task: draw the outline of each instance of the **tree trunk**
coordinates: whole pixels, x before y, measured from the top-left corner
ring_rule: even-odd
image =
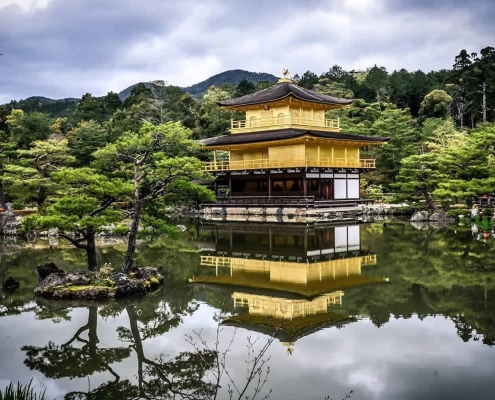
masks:
[[[487,115],[486,96],[486,82],[483,82],[482,87],[483,98],[482,103],[483,121],[483,123],[486,123],[487,119]]]
[[[7,208],[6,205],[4,190],[3,184],[0,180],[0,208],[6,209]]]
[[[93,230],[88,230],[87,235],[87,241],[85,249],[86,249],[88,265],[88,269],[91,271],[96,271],[98,267],[97,262],[97,258],[95,240],[95,234]]]
[[[127,274],[131,271],[134,261],[135,252],[136,246],[137,236],[142,207],[141,201],[137,200],[135,203],[134,210],[133,221],[130,230],[128,240],[128,245],[126,255],[120,272]]]
[[[97,334],[98,306],[89,306],[88,324],[89,328],[88,335],[89,352],[91,359],[96,362],[98,346],[99,340]]]
[[[145,356],[142,342],[138,326],[137,315],[134,306],[127,306],[126,309],[129,319],[130,329],[134,342],[134,347],[138,361],[138,383],[139,391],[140,395],[144,397],[145,391],[143,385],[144,380],[143,373],[143,364],[146,360]]]
[[[37,204],[39,208],[41,208],[46,198],[46,188],[43,186],[41,186],[38,191]]]
[[[438,211],[438,207],[435,204],[431,198],[427,188],[426,187],[423,191],[425,198],[426,202],[431,209],[435,211]]]

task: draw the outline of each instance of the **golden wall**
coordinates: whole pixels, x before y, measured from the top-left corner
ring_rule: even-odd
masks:
[[[230,161],[241,161],[264,160],[274,161],[291,160],[304,160],[309,159],[313,160],[322,159],[336,159],[359,160],[360,156],[360,151],[359,147],[347,147],[340,145],[326,145],[299,144],[295,145],[275,146],[265,148],[261,148],[242,151],[230,151]]]

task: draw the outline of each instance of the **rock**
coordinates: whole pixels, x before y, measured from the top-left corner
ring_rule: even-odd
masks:
[[[423,221],[419,222],[416,222],[412,221],[411,224],[412,225],[414,229],[419,230],[428,230],[429,228],[429,227],[428,223]]]
[[[59,233],[59,229],[57,228],[52,228],[50,229],[49,229],[47,234],[49,238],[50,237],[58,237]]]
[[[142,267],[144,268],[139,268],[137,272],[139,278],[144,280],[147,281],[152,281],[156,280],[158,284],[162,284],[164,280],[163,276],[160,274],[156,268],[146,267]]]
[[[147,290],[142,280],[131,279],[130,277],[122,273],[118,272],[111,275],[110,278],[115,284],[117,288],[115,293],[115,297],[121,297],[125,296],[146,294]]]
[[[20,284],[19,281],[18,281],[12,277],[8,277],[6,278],[5,278],[2,284],[2,289],[7,290],[13,290],[19,288]]]
[[[417,222],[428,221],[429,219],[429,213],[426,211],[418,211],[413,214],[410,220],[412,222]]]
[[[37,295],[55,298],[71,298],[71,293],[70,286],[89,286],[94,283],[95,277],[95,273],[88,271],[79,271],[67,273],[67,274],[57,269],[58,273],[50,273],[36,288],[34,292]]]
[[[176,228],[181,232],[185,232],[187,229],[188,228],[183,225],[177,225]]]
[[[41,265],[36,267],[37,277],[38,275],[38,280],[41,282],[51,274],[56,273],[63,273],[65,272],[61,270],[52,262],[48,261]]]
[[[447,224],[454,223],[456,222],[456,219],[448,216],[445,212],[439,212],[432,214],[429,218],[429,222],[432,223],[434,227],[443,226]]]
[[[0,235],[4,235],[11,234],[10,232],[11,232],[14,226],[17,222],[17,221],[12,211],[8,210],[0,213]]]
[[[49,274],[38,286],[35,290],[35,295],[56,299],[94,299],[119,297],[145,294],[160,285],[164,279],[158,272],[156,268],[140,268],[127,275],[119,272],[113,273],[108,277],[99,273],[96,274],[89,271],[83,271],[64,273],[60,271],[56,273]]]

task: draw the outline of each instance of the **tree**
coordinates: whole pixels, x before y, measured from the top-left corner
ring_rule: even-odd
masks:
[[[398,192],[396,196],[398,200],[419,200],[423,197],[430,209],[437,210],[438,208],[433,199],[432,195],[439,186],[439,184],[447,179],[448,175],[444,168],[450,150],[460,145],[463,139],[462,135],[455,131],[454,127],[451,121],[446,121],[436,129],[431,137],[425,142],[418,146],[419,154],[409,156],[403,159],[401,163],[401,167],[394,186]]]
[[[447,118],[450,114],[450,110],[451,104],[453,100],[449,94],[443,90],[434,90],[427,95],[426,95],[422,103],[419,112],[420,119],[423,120],[426,118]]]
[[[5,165],[4,178],[4,182],[15,197],[23,203],[28,203],[34,200],[40,209],[43,206],[46,198],[57,190],[58,186],[55,182],[50,179],[50,173],[70,164],[75,160],[69,155],[69,151],[66,140],[51,139],[46,141],[35,141],[30,149],[17,151],[17,161]]]
[[[62,187],[58,192],[48,197],[50,204],[41,214],[28,217],[23,220],[23,227],[25,231],[37,228],[58,228],[60,237],[66,239],[76,247],[86,251],[89,270],[93,271],[97,269],[96,247],[95,238],[97,233],[104,232],[109,224],[122,222],[124,213],[112,205],[118,200],[124,200],[132,193],[130,186],[117,177],[111,179],[92,168],[84,167],[82,168],[63,168],[52,174],[53,181]]]
[[[106,113],[110,116],[114,114],[118,109],[122,108],[123,104],[123,103],[118,94],[111,91],[104,97],[103,101]]]
[[[179,87],[170,85],[161,80],[151,81],[151,85],[155,99],[157,112],[159,116],[156,122],[158,123],[171,122],[179,122],[184,126],[192,129],[196,127],[196,121],[199,108],[197,103],[188,93],[184,93]]]
[[[129,96],[125,100],[123,104],[124,108],[128,109],[133,105],[137,105],[144,101],[149,101],[153,99],[153,94],[151,88],[147,86],[143,83],[139,83],[132,88]]]
[[[92,120],[100,122],[100,123],[104,121],[106,114],[105,108],[105,104],[103,99],[94,97],[91,93],[86,93],[77,104],[77,108],[75,112],[75,118],[77,122],[84,121],[88,121]]]
[[[215,103],[222,100],[230,99],[229,93],[213,86],[212,85],[204,96],[201,102],[199,113],[199,125],[201,129],[201,137],[211,137],[225,134],[230,127],[230,121],[232,114],[231,112],[224,110]]]
[[[191,138],[191,131],[183,127],[178,123],[168,123],[157,126],[148,123],[143,125],[139,133],[131,132],[125,133],[117,143],[110,144],[95,153],[96,162],[103,169],[107,169],[108,173],[123,177],[127,183],[133,187],[133,197],[132,224],[130,228],[127,252],[122,267],[122,272],[129,273],[134,263],[137,236],[141,219],[147,208],[152,206],[157,200],[163,196],[194,190],[202,191],[201,186],[191,182],[197,179],[203,179],[208,176],[202,169],[201,161],[188,155],[198,151],[198,146]],[[162,221],[155,219],[148,219],[147,223],[152,222],[160,229],[166,232],[171,232],[170,228]]]
[[[67,135],[70,152],[75,158],[80,166],[89,166],[93,158],[92,154],[98,149],[104,147],[108,141],[108,132],[97,122],[93,120],[89,121],[82,121]]]
[[[235,89],[233,97],[235,98],[250,94],[254,92],[255,92],[256,88],[254,84],[246,79],[241,80]]]
[[[308,70],[298,79],[298,81],[297,85],[303,87],[307,89],[313,89],[313,86],[318,83],[319,79],[317,75],[314,73]]]
[[[388,93],[389,76],[387,71],[385,67],[379,67],[376,65],[367,69],[367,71],[364,83],[373,90],[376,96],[376,101],[381,102],[384,95]]]
[[[47,139],[51,132],[52,121],[48,115],[36,112],[26,114],[21,110],[14,109],[7,118],[6,121],[10,134],[10,141],[16,144],[17,148],[26,149],[30,147],[31,143],[37,140],[43,140]]]
[[[480,51],[481,57],[475,56],[474,61],[471,67],[472,73],[465,78],[472,80],[474,84],[472,89],[474,93],[474,97],[481,97],[481,99],[477,100],[477,104],[480,104],[482,116],[482,122],[487,123],[487,112],[493,107],[489,107],[487,99],[487,93],[495,91],[495,48],[491,47],[487,47]]]

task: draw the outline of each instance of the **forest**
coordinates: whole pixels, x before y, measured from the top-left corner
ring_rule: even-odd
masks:
[[[38,215],[25,221],[25,229],[55,227],[73,232],[76,225],[84,239],[74,245],[91,247],[94,234],[110,224],[120,224],[123,215],[142,222],[151,230],[169,230],[158,216],[170,205],[196,206],[203,201],[212,199],[212,193],[196,182],[212,178],[202,171],[201,163],[210,157],[195,143],[197,139],[228,134],[230,119],[239,117],[216,106],[216,101],[245,95],[275,84],[261,79],[255,84],[246,79],[235,86],[226,82],[220,87],[213,86],[199,99],[164,81],[135,85],[123,102],[118,94],[111,92],[101,98],[87,93],[76,101],[72,99],[45,105],[42,113],[33,102],[13,101],[0,107],[0,207],[5,208],[8,201],[17,211],[26,207],[37,207]],[[376,64],[365,71],[347,71],[336,64],[320,75],[310,71],[292,77],[295,84],[324,94],[355,99],[352,105],[339,111],[329,111],[329,117],[340,117],[342,132],[391,137],[389,143],[379,148],[363,148],[364,157],[377,158],[379,168],[362,176],[362,197],[391,201],[410,202],[434,209],[460,203],[470,204],[473,197],[494,192],[495,174],[495,48],[487,47],[474,54],[463,50],[455,57],[452,69],[428,72],[402,70],[390,72]],[[138,225],[117,227],[122,230],[137,229]]]

